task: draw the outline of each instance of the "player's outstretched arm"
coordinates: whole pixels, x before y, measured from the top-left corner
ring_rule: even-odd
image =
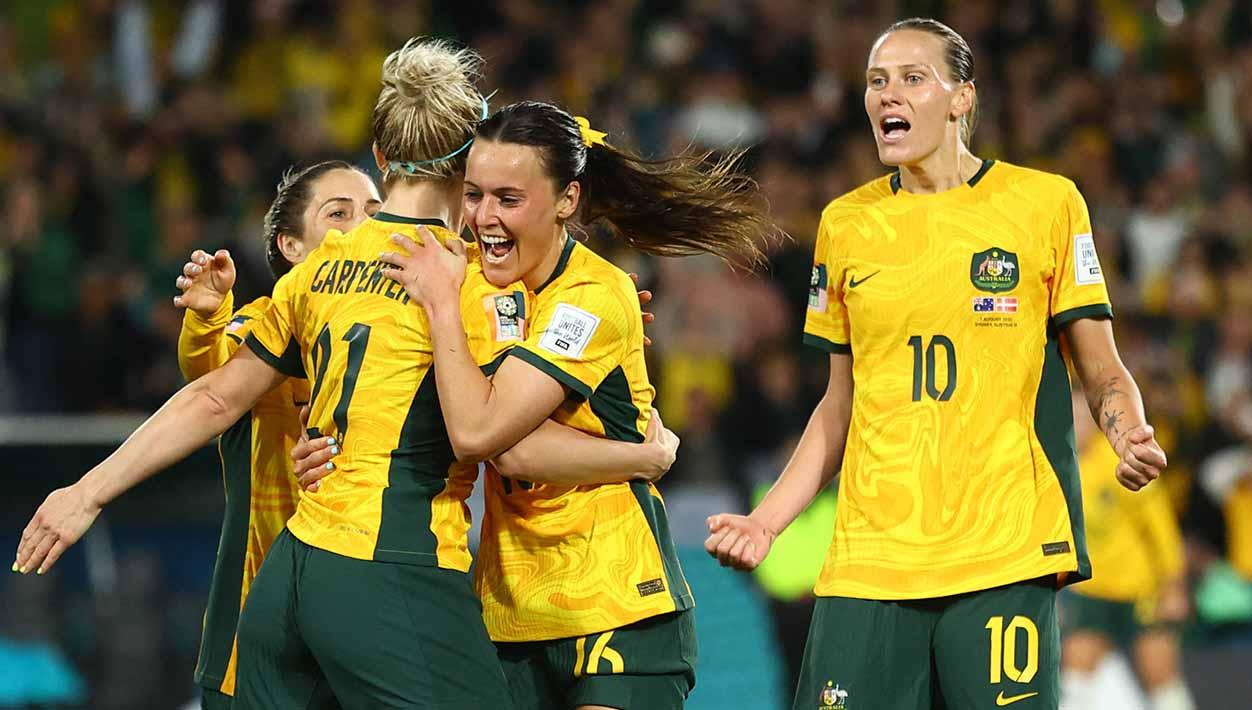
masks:
[[[851,415],[853,388],[851,354],[831,354],[830,359],[830,374],[827,391],[813,412],[794,453],[781,475],[762,501],[750,515],[722,514],[711,516],[708,520],[710,534],[705,544],[706,551],[723,565],[746,571],[753,569],[763,561],[776,537],[794,520],[832,479],[841,466]]]
[[[111,455],[84,475],[78,482],[52,492],[23,531],[12,570],[24,573],[34,570],[41,574],[49,569],[69,546],[73,544],[89,529],[103,506],[148,477],[180,460],[224,431],[254,404],[258,398],[285,378],[245,348],[222,367],[184,387],[143,424]]]
[[[1132,376],[1121,360],[1115,345],[1111,322],[1106,319],[1081,318],[1065,326],[1064,334],[1079,378],[1083,384],[1092,416],[1121,459],[1116,471],[1117,480],[1129,490],[1137,491],[1156,479],[1167,465],[1166,454],[1155,439],[1153,428],[1147,423],[1140,391]]]
[[[179,367],[188,383],[223,365],[233,353],[232,341],[226,335],[226,328],[231,320],[233,308],[233,294],[231,290],[236,278],[235,266],[229,252],[223,249],[211,255],[203,250],[194,250],[175,282],[181,293],[173,299],[177,307],[186,309],[178,343],[178,355]]]

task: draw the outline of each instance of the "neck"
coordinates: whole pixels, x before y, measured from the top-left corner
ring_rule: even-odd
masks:
[[[558,225],[556,233],[550,243],[550,248],[538,265],[521,278],[528,290],[533,291],[541,286],[551,278],[556,269],[567,240],[570,238],[562,225]]]
[[[900,184],[903,189],[913,194],[933,194],[956,188],[970,180],[981,167],[982,161],[971,153],[961,140],[947,141],[933,152],[915,164],[900,166]]]
[[[434,182],[430,181],[402,181],[397,182],[389,188],[387,196],[380,210],[398,216],[425,219],[441,219],[453,233],[460,233],[462,228],[461,189],[459,181]]]

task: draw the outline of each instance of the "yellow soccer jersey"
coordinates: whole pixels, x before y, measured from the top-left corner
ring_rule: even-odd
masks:
[[[251,585],[268,550],[295,510],[300,488],[291,470],[289,452],[300,437],[298,408],[308,401],[308,381],[292,378],[263,396],[246,415],[220,436],[219,447],[227,506],[207,605],[196,679],[203,686],[233,695],[237,654],[235,641],[237,621]],[[234,296],[229,293],[218,311],[206,319],[187,309],[179,341],[179,365],[189,382],[221,366],[234,352],[260,317],[269,309],[270,299],[262,297],[231,314]]]
[[[1103,436],[1096,434],[1086,445],[1079,459],[1087,544],[1093,571],[1092,579],[1075,586],[1074,591],[1088,596],[1114,601],[1155,603],[1161,584],[1183,574],[1183,542],[1166,489],[1158,485],[1151,485],[1137,492],[1128,491],[1116,480],[1115,471],[1120,459]]]
[[[828,351],[852,354],[854,389],[851,419],[841,473],[835,534],[815,592],[819,595],[877,599],[929,598],[979,590],[1051,574],[1085,579],[1091,575],[1084,540],[1068,376],[1058,343],[1058,328],[1078,318],[1112,316],[1085,204],[1073,184],[1063,177],[987,160],[969,183],[935,195],[916,195],[900,189],[897,175],[885,176],[833,201],[824,211],[819,229],[804,340]]]
[[[577,487],[537,484],[504,478],[489,470],[484,484],[486,507],[475,582],[483,602],[486,625],[494,641],[534,641],[572,637],[616,628],[657,615],[694,606],[670,537],[663,502],[654,485],[637,482]],[[593,435],[624,441],[643,441],[654,393],[644,364],[642,319],[634,287],[626,274],[587,248],[569,238],[552,277],[531,296],[531,328],[524,342],[508,351],[562,383],[571,393],[552,419]]]
[[[403,288],[383,276],[378,254],[395,249],[389,235],[399,232],[417,240],[416,225],[425,224],[442,240],[458,239],[437,221],[411,219],[380,213],[344,235],[332,230],[318,249],[276,284],[272,308],[244,341],[259,356],[287,375],[312,374],[310,428],[340,441],[335,474],[324,479],[317,493],[304,494],[287,528],[304,543],[353,558],[468,570],[471,562],[466,536],[471,521],[465,504],[478,470],[473,465],[456,465],[438,403],[429,326],[423,309],[410,302]],[[482,303],[488,291],[467,287],[461,292],[472,347],[504,345],[499,327],[513,325],[514,317],[488,319]],[[476,359],[490,361],[494,352],[474,353]]]

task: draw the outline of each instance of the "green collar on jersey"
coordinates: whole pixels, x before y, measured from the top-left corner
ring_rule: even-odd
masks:
[[[997,160],[988,158],[983,160],[979,170],[965,183],[969,186],[974,187],[985,175]],[[890,183],[892,193],[895,194],[899,192],[901,188],[900,171],[898,169],[891,174]]]
[[[566,242],[562,249],[562,252],[556,265],[551,275],[538,287],[533,291],[537,294],[563,273],[567,267],[571,254],[575,247],[576,241],[573,237],[566,234]]]
[[[446,223],[440,219],[426,218],[418,218],[403,216],[381,211],[372,215],[372,219],[382,222],[397,223],[404,224],[438,226],[447,229]]]

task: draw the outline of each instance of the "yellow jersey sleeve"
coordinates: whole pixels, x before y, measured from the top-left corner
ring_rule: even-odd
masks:
[[[231,339],[226,337],[226,328],[232,321],[234,303],[233,291],[227,293],[222,303],[214,313],[206,317],[189,308],[185,309],[178,342],[178,363],[184,378],[190,382],[221,366],[230,356],[242,340],[235,341],[233,348]]]
[[[823,215],[819,228],[810,280],[803,340],[807,344],[832,353],[851,353],[851,336],[848,315],[843,292],[843,270],[840,259],[836,257],[834,247],[834,220],[828,215]]]
[[[257,319],[244,341],[255,354],[280,372],[290,377],[306,378],[296,326],[297,320],[294,316],[298,307],[298,296],[306,289],[301,289],[298,282],[308,271],[298,268],[281,277],[275,286],[270,306],[262,318]]]
[[[606,378],[624,359],[631,331],[628,315],[630,311],[622,304],[620,295],[610,287],[584,279],[564,289],[556,298],[546,299],[537,306],[533,319],[531,332],[523,342],[510,350],[509,354],[528,362],[575,392],[583,399],[588,399]]]
[[[1066,188],[1052,228],[1053,247],[1056,262],[1050,307],[1051,315],[1058,327],[1078,318],[1112,315],[1109,297],[1096,250],[1089,213],[1085,201],[1072,182],[1065,180]]]

